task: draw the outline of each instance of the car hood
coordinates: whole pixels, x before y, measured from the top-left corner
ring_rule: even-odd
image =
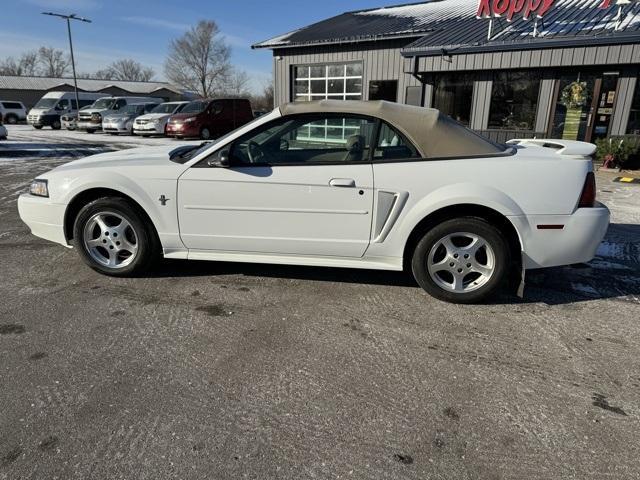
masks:
[[[153,174],[153,168],[170,165],[178,165],[169,160],[170,152],[184,145],[175,145],[177,146],[149,147],[137,148],[93,155],[85,158],[73,161],[56,168],[51,172],[63,172],[68,173],[74,170],[101,169],[112,169],[122,173],[122,169],[143,167]]]
[[[137,119],[148,120],[160,119],[164,119],[171,116],[173,114],[159,113],[150,113],[148,114],[142,115],[138,117],[137,118]]]

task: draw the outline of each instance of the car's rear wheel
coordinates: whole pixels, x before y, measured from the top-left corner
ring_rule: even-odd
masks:
[[[52,123],[51,128],[54,130],[60,130],[61,128],[61,122],[58,120],[56,120]]]
[[[425,291],[438,299],[453,303],[478,303],[495,294],[505,282],[509,269],[511,255],[508,244],[502,232],[483,219],[472,217],[464,217],[446,221],[429,230],[419,241],[414,251],[412,259],[412,269],[415,279]]]
[[[40,130],[44,127],[40,125],[34,125],[33,127],[37,130]]]
[[[8,124],[15,124],[18,122],[18,118],[16,115],[12,114],[7,114],[4,119],[4,121]]]
[[[159,249],[158,242],[152,228],[145,219],[131,203],[124,199],[115,197],[104,197],[91,202],[82,208],[75,219],[74,228],[74,243],[81,257],[90,267],[99,272],[107,275],[124,277],[140,274],[146,271],[157,256]]]
[[[201,139],[205,140],[209,140],[211,137],[211,131],[207,128],[205,127],[201,129],[200,135]]]

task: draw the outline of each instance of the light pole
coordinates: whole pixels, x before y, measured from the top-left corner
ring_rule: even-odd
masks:
[[[65,19],[67,24],[68,34],[70,49],[72,65],[74,84],[75,95],[76,103],[76,110],[79,111],[79,102],[77,81],[74,56],[70,23],[70,20],[76,20],[88,23],[91,23],[91,20],[81,17],[76,16],[76,14],[65,15],[56,13],[48,12],[42,12],[43,15],[53,16]]]

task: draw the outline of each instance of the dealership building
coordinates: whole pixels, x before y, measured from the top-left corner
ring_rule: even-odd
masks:
[[[436,108],[475,130],[499,141],[517,137],[548,137],[592,141],[606,136],[640,135],[640,2],[626,0],[532,0],[433,0],[433,1],[348,12],[276,37],[252,46],[273,50],[275,104],[323,99],[379,99]]]

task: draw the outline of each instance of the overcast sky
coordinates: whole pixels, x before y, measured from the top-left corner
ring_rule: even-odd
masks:
[[[200,19],[211,19],[217,22],[233,49],[232,62],[251,76],[253,89],[259,89],[271,77],[271,51],[251,50],[249,45],[349,10],[374,7],[395,3],[391,1],[339,0],[297,0],[263,1],[253,0],[0,0],[0,59],[10,56],[18,57],[24,51],[46,45],[68,50],[66,27],[63,20],[41,15],[42,10],[62,13],[73,13],[90,18],[93,24],[73,23],[73,34],[78,72],[92,72],[119,58],[133,58],[155,69],[157,79],[163,79],[162,66],[170,39],[177,37]]]

